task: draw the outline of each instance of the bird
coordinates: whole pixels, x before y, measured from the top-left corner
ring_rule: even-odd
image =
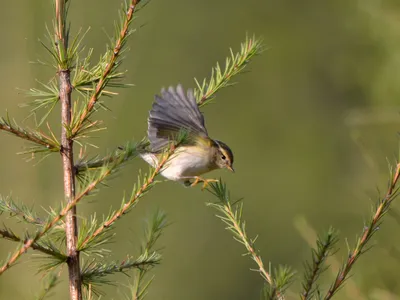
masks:
[[[219,180],[213,179],[207,179],[200,176],[204,174],[216,169],[227,169],[234,173],[233,163],[235,158],[232,151],[224,142],[210,138],[206,128],[203,114],[200,111],[194,95],[193,90],[189,89],[185,92],[181,84],[178,84],[176,88],[171,86],[167,89],[162,89],[160,94],[155,96],[151,110],[149,111],[147,137],[149,142],[149,147],[140,153],[140,156],[149,164],[156,169],[164,152],[172,142],[176,142],[180,133],[184,131],[188,139],[181,145],[177,145],[173,155],[167,161],[160,173],[166,179],[182,183],[186,186],[194,186],[202,181],[204,190],[210,182],[216,182]]]

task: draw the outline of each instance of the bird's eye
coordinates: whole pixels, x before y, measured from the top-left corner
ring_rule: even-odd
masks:
[[[221,158],[224,160],[226,159],[226,158],[223,154]]]

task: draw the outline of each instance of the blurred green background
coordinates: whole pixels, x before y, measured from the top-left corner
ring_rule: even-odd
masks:
[[[140,12],[133,25],[137,30],[130,39],[123,68],[129,70],[126,81],[136,86],[122,91],[119,96],[106,101],[111,111],[98,114],[109,130],[97,133],[91,141],[100,147],[90,152],[103,154],[128,140],[141,139],[147,128],[146,118],[154,96],[161,87],[181,83],[186,87],[194,87],[193,77],[207,77],[217,61],[223,63],[231,46],[236,51],[247,33],[263,37],[269,49],[251,63],[248,73],[235,78],[240,84],[220,91],[214,103],[203,108],[210,135],[227,143],[235,153],[235,174],[216,170],[211,176],[224,178],[234,198],[245,197],[244,215],[249,235],[258,237],[257,245],[266,264],[287,264],[298,270],[297,279],[302,277],[303,261],[311,256],[307,239],[313,238],[313,230],[321,234],[331,225],[341,231],[340,250],[334,257],[339,262],[346,258],[346,240],[353,245],[378,195],[385,192],[388,177],[387,160],[394,161],[398,155],[400,75],[400,2],[395,0],[284,0],[202,0],[180,0],[160,1],[154,0]],[[263,282],[257,273],[248,270],[254,266],[250,258],[241,256],[244,251],[204,203],[215,199],[198,188],[185,188],[173,182],[167,182],[156,186],[131,213],[117,223],[115,240],[109,259],[124,259],[128,253],[137,253],[138,243],[142,236],[142,222],[157,208],[166,211],[170,224],[159,242],[164,258],[162,264],[154,269],[155,278],[147,299],[258,299]],[[54,74],[54,70],[28,62],[46,58],[46,53],[37,39],[44,39],[46,23],[51,27],[52,9],[51,0],[0,1],[0,66],[1,112],[22,121],[30,111],[17,106],[29,100],[15,88],[40,87],[35,79],[45,82]],[[1,133],[0,192],[32,205],[39,211],[62,200],[61,162],[57,154],[38,164],[16,155],[26,143]],[[360,258],[345,288],[337,295],[336,299],[400,299],[399,267],[400,259],[399,222],[391,213],[373,240],[375,247]],[[70,12],[73,33],[91,27],[85,39],[88,48],[95,47],[95,59],[102,53],[107,37],[104,31],[110,33],[121,1],[72,1]],[[124,191],[130,192],[140,168],[148,169],[138,158],[96,195],[79,205],[79,212],[83,217],[96,212],[99,216],[120,204]],[[38,291],[41,277],[34,272],[40,262],[26,254],[20,263],[2,276],[0,282],[0,299],[33,299],[33,294]],[[119,275],[119,287],[105,287],[107,295],[101,299],[122,299],[131,278]],[[64,276],[52,299],[67,299],[67,282]],[[18,245],[1,240],[1,260]],[[321,283],[322,290],[334,279],[334,273],[327,271]],[[49,119],[53,124],[59,119],[56,109]],[[3,216],[0,221],[13,226],[13,221]],[[300,287],[298,280],[290,289],[295,293]],[[15,231],[22,232],[24,227],[20,223]],[[394,213],[400,205],[395,202]]]

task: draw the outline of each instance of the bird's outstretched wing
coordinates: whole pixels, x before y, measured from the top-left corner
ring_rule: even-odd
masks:
[[[152,152],[156,152],[164,148],[170,141],[174,139],[181,130],[186,130],[190,136],[201,138],[208,138],[207,130],[205,129],[204,118],[198,107],[192,90],[188,90],[186,94],[185,93],[182,86],[179,84],[176,89],[169,87],[168,90],[163,89],[160,96],[156,95],[148,120],[148,139],[149,139]]]

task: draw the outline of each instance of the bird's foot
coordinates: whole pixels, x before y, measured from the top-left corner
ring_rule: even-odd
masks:
[[[197,176],[195,176],[194,179],[195,179],[190,185],[191,187],[196,186],[199,182],[203,182],[202,190],[203,190],[208,186],[210,182],[217,182],[220,180],[214,179],[207,179]]]

